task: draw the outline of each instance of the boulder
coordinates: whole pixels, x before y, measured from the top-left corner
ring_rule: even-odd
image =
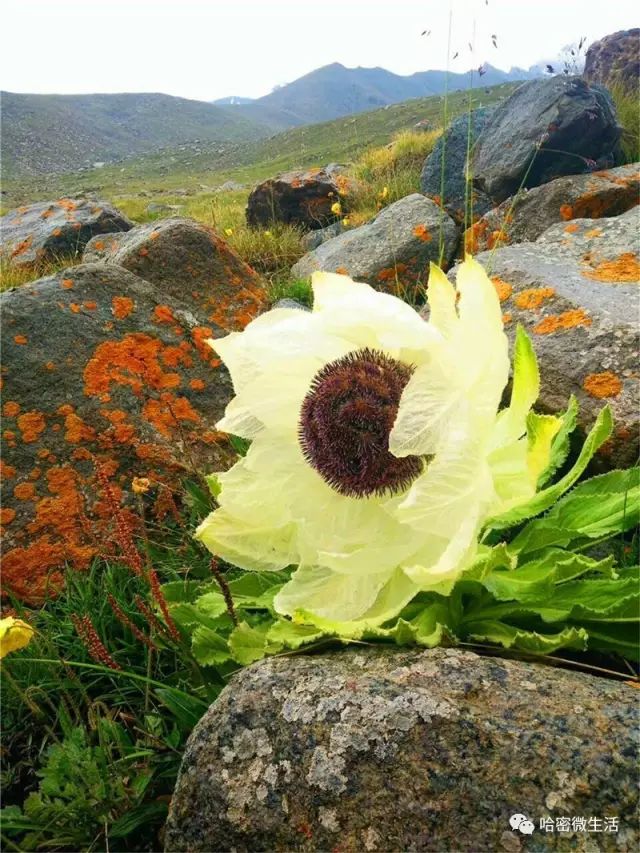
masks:
[[[621,31],[611,34],[591,44],[586,54],[583,75],[587,81],[611,85],[617,84],[630,91],[637,94],[640,83],[640,28],[634,28],[629,30]]]
[[[312,169],[305,171],[291,171],[267,180],[255,187],[249,196],[246,212],[247,223],[253,227],[267,227],[275,222],[300,226],[312,230],[322,228],[336,219],[337,215],[331,209],[336,202],[340,202],[338,176],[321,169]]]
[[[474,254],[497,246],[536,240],[547,228],[556,223],[563,223],[570,233],[573,227],[569,221],[574,219],[611,217],[623,213],[640,202],[640,162],[608,170],[558,178],[544,185],[523,191],[487,213],[465,232],[465,244],[468,251]]]
[[[580,78],[560,76],[527,81],[497,107],[484,129],[473,155],[473,185],[498,203],[513,195],[523,186],[528,188],[543,184],[557,177],[586,171],[595,163],[611,167],[622,131],[617,122],[614,105],[609,94],[599,86],[591,86]]]
[[[410,287],[427,280],[429,261],[437,261],[440,254],[440,228],[443,236],[443,262],[446,266],[451,260],[457,247],[458,229],[452,219],[434,202],[420,194],[412,194],[386,207],[369,223],[353,229],[325,242],[297,262],[292,269],[292,276],[305,279],[317,270],[347,274],[357,280],[365,281],[378,288],[396,290],[397,286]]]
[[[266,298],[254,273],[214,235],[203,229],[201,236],[178,230],[184,241],[171,250],[162,230],[154,241],[152,228],[143,227],[121,251],[122,259],[133,267],[150,259],[146,272],[157,281],[146,280],[110,260],[74,267],[2,295],[3,381],[3,485],[1,522],[3,527],[3,581],[6,589],[23,600],[38,602],[61,583],[65,563],[76,569],[86,569],[92,558],[110,546],[113,511],[96,476],[98,468],[106,470],[118,500],[130,498],[132,477],[148,478],[153,486],[148,496],[149,512],[159,518],[174,506],[172,493],[195,465],[201,470],[223,469],[233,456],[225,438],[214,429],[233,393],[228,373],[204,340],[241,328],[258,313]]]
[[[17,266],[32,265],[39,262],[80,253],[89,240],[95,235],[111,232],[125,232],[133,227],[133,223],[119,211],[104,201],[98,200],[64,198],[51,202],[40,202],[13,210],[1,217],[0,222],[2,236],[1,254]]]
[[[113,234],[90,241],[83,256],[83,261],[115,264],[156,285],[161,294],[191,303],[196,314],[206,322],[212,322],[227,330],[240,329],[261,310],[265,303],[265,291],[257,274],[211,229],[190,219],[171,218],[139,226],[124,234]]]
[[[493,206],[491,200],[484,194],[470,186],[467,177],[467,155],[473,148],[494,111],[496,106],[475,109],[470,116],[463,115],[455,119],[436,143],[433,150],[425,160],[421,176],[421,189],[424,194],[442,203],[449,214],[458,222],[464,222],[467,199],[467,193],[471,194],[473,215],[481,215]],[[442,190],[442,156],[445,160],[444,183],[444,194]]]
[[[603,405],[610,404],[614,417],[614,435],[598,452],[597,465],[600,469],[633,465],[637,459],[640,430],[640,377],[638,371],[640,336],[637,319],[640,313],[640,263],[637,252],[638,212],[636,208],[619,217],[596,220],[577,220],[567,225],[555,225],[536,241],[484,252],[476,256],[495,281],[502,300],[506,330],[513,343],[517,324],[522,324],[530,335],[540,363],[541,391],[537,406],[543,411],[556,412],[565,409],[570,395],[576,395],[580,408],[578,427],[582,436],[590,428]]]
[[[456,649],[400,650],[379,647],[322,654],[271,658],[238,672],[196,727],[187,744],[166,827],[165,851],[342,851],[346,853],[408,851],[539,851],[562,849],[637,850],[637,697],[632,687],[588,674],[541,664],[487,657]],[[539,822],[569,816],[598,817],[598,835],[570,827],[560,835],[542,830]],[[534,824],[526,835],[511,817],[523,814]]]
[[[301,240],[303,246],[307,251],[311,251],[323,243],[341,234],[346,230],[341,221],[337,221],[321,229],[310,231],[303,236]]]

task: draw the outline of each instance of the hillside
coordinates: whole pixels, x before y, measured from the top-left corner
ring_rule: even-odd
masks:
[[[326,164],[331,161],[349,162],[368,147],[386,144],[397,131],[411,128],[419,122],[435,129],[444,122],[445,100],[439,96],[431,96],[315,125],[293,128],[276,135],[246,143],[222,146],[214,145],[186,145],[122,162],[115,166],[75,174],[44,176],[5,183],[7,208],[32,200],[63,195],[96,192],[112,197],[140,192],[205,191],[229,179],[250,184],[286,169]],[[472,107],[493,103],[507,97],[518,84],[509,83],[497,86],[450,94],[447,99],[446,110],[449,119]]]
[[[159,94],[30,95],[2,92],[2,158],[5,177],[74,171],[92,167],[96,162],[111,163],[126,158],[189,142],[225,142],[251,139],[272,132],[272,128],[233,111],[203,102]]]
[[[261,98],[252,101],[236,97],[222,99],[234,112],[255,120],[281,121],[291,126],[315,123],[362,112],[420,97],[443,94],[446,88],[451,92],[468,89],[472,82],[472,72],[458,74],[439,70],[420,72],[407,76],[398,75],[382,68],[348,68],[339,63],[333,63],[309,73]],[[505,72],[490,66],[485,66],[481,82],[486,86],[541,76],[539,71],[516,69]],[[473,81],[478,84],[479,76],[474,72]]]

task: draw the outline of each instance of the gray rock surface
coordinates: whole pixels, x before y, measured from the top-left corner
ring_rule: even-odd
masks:
[[[170,510],[172,490],[179,492],[186,471],[195,463],[207,471],[226,466],[234,455],[215,425],[234,393],[228,373],[204,341],[225,332],[202,316],[192,302],[179,301],[117,265],[80,265],[5,293],[0,297],[3,347],[2,518],[3,588],[22,599],[37,603],[62,581],[65,565],[83,571],[97,554],[108,554],[113,513],[96,472],[104,464],[117,499],[131,495],[131,479],[136,476],[149,478],[153,485],[147,497],[149,513],[162,517]]]
[[[548,79],[527,81],[496,109],[486,126],[475,150],[473,160],[474,185],[498,203],[515,194],[523,183],[525,187],[534,187],[560,176],[587,171],[589,161],[600,163],[602,167],[611,166],[621,132],[610,95],[602,88],[590,85],[580,78],[559,75]]]
[[[94,239],[87,245],[83,258],[84,262],[115,264],[156,285],[160,293],[179,300],[191,302],[201,317],[229,330],[244,328],[248,321],[265,307],[266,295],[262,282],[254,271],[211,229],[193,220],[184,218],[170,218],[136,227],[126,234]]]
[[[608,170],[558,178],[538,187],[523,191],[516,197],[507,199],[497,207],[487,213],[465,232],[465,243],[473,253],[492,248],[495,244],[505,245],[535,240],[551,225],[561,222],[569,234],[574,227],[570,221],[574,219],[612,217],[625,212],[640,203],[640,163],[633,163]]]
[[[475,109],[470,116],[463,115],[455,119],[444,134],[437,142],[433,150],[425,160],[421,176],[421,187],[423,194],[440,199],[448,213],[458,222],[463,222],[465,218],[466,192],[473,193],[473,215],[481,215],[493,206],[491,200],[481,192],[468,186],[466,175],[467,152],[472,150],[496,107],[492,106]],[[443,152],[445,161],[444,182],[444,193],[442,193],[442,162]]]
[[[613,85],[618,84],[624,87],[629,91],[637,94],[640,81],[640,27],[609,34],[603,38],[592,43],[586,53],[583,75],[585,79],[591,82]]]
[[[640,376],[638,370],[640,339],[638,320],[640,313],[640,266],[638,258],[638,208],[619,217],[597,220],[575,220],[576,230],[568,234],[562,225],[553,226],[534,243],[525,243],[479,254],[476,258],[497,281],[503,304],[506,331],[513,342],[517,324],[522,324],[530,335],[540,362],[541,390],[538,406],[545,411],[556,412],[564,409],[571,394],[576,396],[580,406],[579,425],[582,435],[591,426],[603,405],[608,402],[614,415],[614,435],[599,451],[598,464],[603,468],[632,465],[637,460],[640,429]]]
[[[301,241],[304,248],[308,251],[312,251],[323,243],[341,234],[346,230],[341,220],[321,229],[310,231],[302,237]]]
[[[412,851],[461,851],[636,850],[638,845],[637,800],[637,698],[633,688],[585,674],[532,663],[484,657],[457,649],[399,650],[378,647],[314,655],[272,658],[241,671],[200,721],[189,740],[170,810],[165,839],[165,851],[342,851],[346,853]],[[547,834],[539,829],[540,819],[567,816],[617,817],[618,833],[593,835],[585,833]],[[510,816],[525,813],[535,824],[530,837],[510,829]]]
[[[339,194],[340,184],[338,175],[317,168],[304,171],[290,171],[264,181],[254,188],[249,196],[246,211],[247,223],[253,227],[267,227],[275,222],[296,225],[310,229],[323,228],[337,218],[330,208],[337,202],[342,201]]]
[[[437,261],[440,253],[440,227],[442,222],[443,242],[443,261],[446,266],[452,258],[457,246],[458,228],[451,218],[432,201],[417,192],[386,207],[370,222],[327,241],[298,261],[291,270],[294,277],[307,278],[316,270],[345,273],[355,279],[367,282],[379,289],[397,289],[398,284],[402,287],[410,287],[427,280],[429,260]]]
[[[63,198],[53,202],[40,202],[10,211],[0,218],[1,240],[1,253],[15,266],[31,265],[38,262],[81,253],[85,245],[94,235],[112,232],[127,232],[134,224],[118,210],[106,202],[99,200]]]

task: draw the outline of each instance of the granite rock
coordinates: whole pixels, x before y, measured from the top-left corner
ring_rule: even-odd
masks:
[[[324,654],[271,658],[238,673],[194,729],[187,746],[170,810],[165,839],[165,851],[343,851],[347,853],[366,851],[462,851],[635,850],[638,844],[637,799],[637,697],[631,687],[589,675],[539,664],[485,657],[457,649],[399,650],[377,647]],[[540,819],[576,815],[618,818],[618,832],[594,837],[584,833],[546,834],[538,829]],[[510,828],[510,817],[524,812],[536,826],[530,837]]]

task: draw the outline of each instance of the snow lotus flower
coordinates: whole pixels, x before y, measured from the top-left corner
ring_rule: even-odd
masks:
[[[406,302],[338,274],[316,273],[313,277],[314,311],[276,308],[252,321],[243,331],[209,342],[230,370],[235,394],[217,428],[251,441],[249,451],[228,471],[219,475],[219,507],[199,526],[196,535],[212,553],[245,570],[277,571],[293,565],[298,567],[274,600],[277,611],[298,621],[336,628],[346,637],[392,618],[421,590],[446,594],[477,554],[479,533],[488,519],[530,499],[549,458],[549,447],[560,420],[539,418],[535,435],[527,435],[527,417],[540,389],[535,356],[525,333],[518,331],[511,405],[499,410],[509,373],[508,345],[496,290],[480,265],[469,258],[459,267],[456,288],[436,266],[431,267],[428,291],[430,314],[426,322]]]

